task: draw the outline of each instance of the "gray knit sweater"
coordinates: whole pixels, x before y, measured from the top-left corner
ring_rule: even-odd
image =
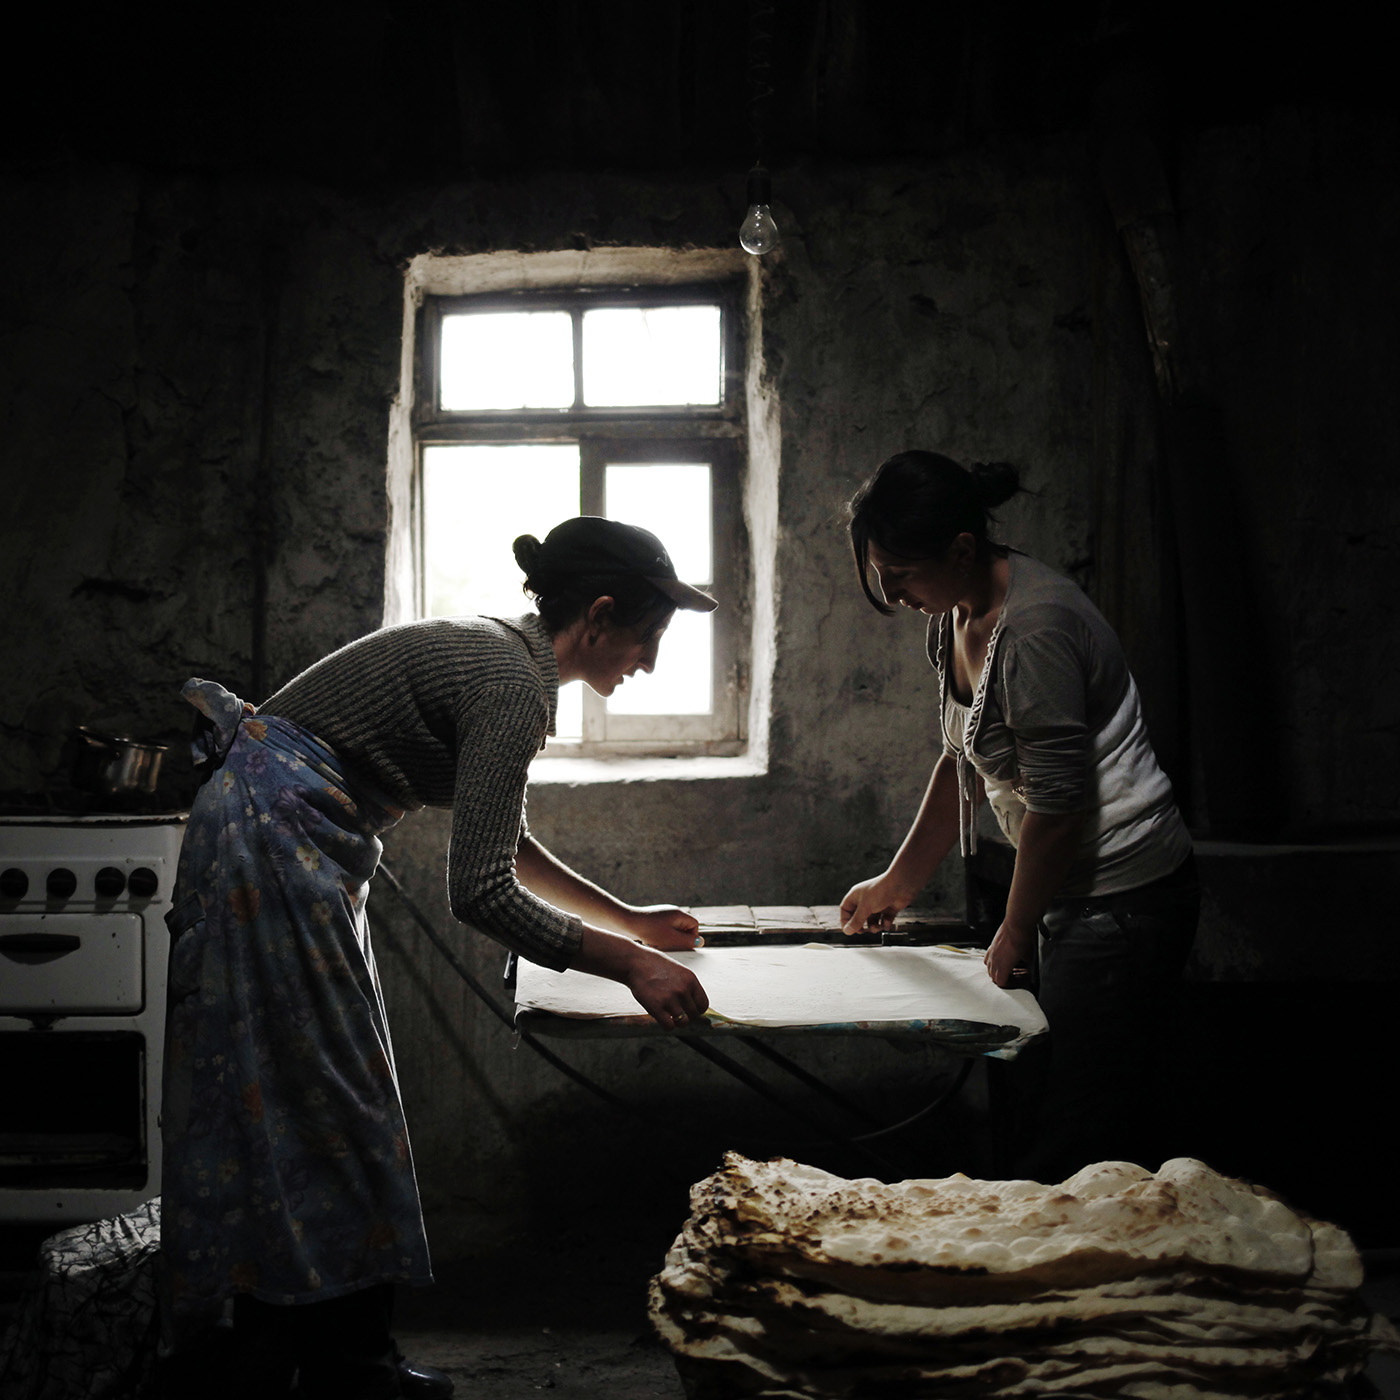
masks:
[[[451,807],[453,814],[447,878],[452,912],[537,964],[560,970],[568,966],[581,944],[582,922],[527,892],[515,878],[514,861],[518,841],[525,833],[524,800],[529,762],[554,730],[559,680],[553,646],[537,614],[517,619],[437,618],[386,628],[348,644],[301,673],[259,707],[260,713],[284,718],[308,730],[397,805]]]

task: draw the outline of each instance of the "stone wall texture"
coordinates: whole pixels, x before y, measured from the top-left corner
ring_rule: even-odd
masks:
[[[1128,644],[1162,751],[1198,828],[1209,829],[1214,794],[1199,749],[1208,728],[1247,736],[1254,715],[1183,679],[1183,636],[1250,637],[1262,665],[1243,678],[1272,735],[1265,764],[1281,830],[1375,825],[1393,820],[1399,734],[1392,688],[1400,642],[1387,568],[1397,561],[1395,327],[1393,128],[1346,118],[1282,113],[1251,125],[1197,132],[1179,152],[1180,273],[1196,363],[1224,427],[1218,486],[1168,508],[1153,373],[1134,281],[1085,140],[1071,135],[995,143],[972,154],[863,168],[811,164],[776,179],[783,248],[763,269],[764,365],[780,411],[775,662],[767,771],[750,777],[539,784],[529,798],[533,830],[565,860],[630,901],[829,903],[887,859],[915,809],[935,753],[931,678],[914,618],[877,619],[856,589],[839,515],[849,493],[887,454],[913,445],[1022,464],[1030,491],[1002,510],[1001,536],[1071,574],[1101,601]],[[404,270],[414,255],[579,246],[727,247],[743,209],[739,181],[568,174],[353,195],[313,184],[69,165],[5,178],[0,265],[0,592],[6,663],[0,675],[0,793],[20,802],[62,801],[76,722],[172,743],[167,798],[188,800],[181,681],[203,674],[257,700],[327,651],[380,625],[385,588],[387,435],[399,382]],[[375,890],[374,917],[425,1199],[441,1249],[463,1248],[557,1183],[562,1143],[592,1142],[587,1190],[637,1169],[637,1145],[484,1015],[386,890]],[[566,1047],[569,1059],[660,1113],[695,1094],[721,1119],[763,1135],[751,1109],[675,1046],[623,1042]],[[422,812],[390,834],[385,859],[493,986],[502,951],[448,919],[444,885],[445,815]],[[910,1109],[935,1071],[929,1056],[824,1043],[795,1051],[842,1083],[877,1083],[892,1117]],[[1212,609],[1183,613],[1172,542],[1183,521],[1214,518],[1228,496],[1238,522],[1206,581]],[[946,873],[925,900],[959,909],[959,879]]]

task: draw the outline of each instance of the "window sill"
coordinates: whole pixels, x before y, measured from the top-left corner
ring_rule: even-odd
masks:
[[[535,758],[530,767],[530,781],[537,784],[570,785],[667,781],[693,781],[747,778],[765,775],[767,766],[753,755],[720,756],[698,755],[689,757]]]

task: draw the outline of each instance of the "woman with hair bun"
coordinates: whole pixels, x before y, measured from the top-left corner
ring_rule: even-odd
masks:
[[[696,919],[676,906],[632,907],[551,857],[523,820],[528,766],[554,728],[559,684],[580,678],[602,696],[656,664],[658,644],[676,608],[711,611],[716,600],[680,581],[661,541],[643,529],[596,517],[578,517],[514,545],[537,611],[518,618],[438,617],[372,632],[311,666],[255,710],[213,682],[190,680],[183,694],[200,712],[195,747],[204,772],[182,848],[173,908],[163,1125],[163,1250],[174,1317],[190,1324],[231,1302],[234,1325],[219,1363],[205,1366],[190,1394],[266,1399],[295,1393],[307,1400],[440,1400],[453,1390],[447,1376],[402,1361],[389,1334],[393,1282],[431,1282],[418,1193],[364,908],[384,829],[423,805],[452,809],[447,878],[452,914],[539,965],[585,971],[625,984],[641,1006],[668,1030],[704,1017],[708,999],[696,977],[665,952],[698,946]]]
[[[1050,1068],[1040,1105],[1036,1144],[1020,1169],[1052,1183],[1090,1161],[1143,1156],[1152,1149],[1152,1106],[1147,1103],[1151,1052],[1194,935],[1200,903],[1191,840],[1148,739],[1135,684],[1116,634],[1078,586],[1035,560],[988,538],[989,512],[1021,490],[1017,469],[1002,462],[965,467],[932,451],[906,451],[888,459],[850,501],[850,536],[860,585],[872,606],[889,615],[900,605],[928,616],[927,653],[937,673],[941,751],[915,821],[886,870],[853,886],[840,905],[845,932],[889,928],[956,843],[964,855],[976,852],[976,812],[984,796],[1017,854],[1005,915],[985,955],[988,973],[999,986],[1013,986],[1037,974],[1039,999],[1049,1024]]]

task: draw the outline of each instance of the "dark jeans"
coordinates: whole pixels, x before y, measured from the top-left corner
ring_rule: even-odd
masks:
[[[295,1395],[302,1400],[392,1400],[400,1395],[395,1346],[391,1334],[393,1288],[383,1283],[336,1299],[296,1305],[272,1305],[242,1294],[235,1299],[232,1328],[216,1327],[171,1359],[161,1393],[168,1400],[278,1400]]]
[[[1034,1138],[1017,1167],[1017,1175],[1055,1183],[1090,1162],[1127,1159],[1154,1171],[1171,1151],[1175,1110],[1169,1079],[1171,1037],[1181,974],[1195,935],[1200,909],[1200,890],[1193,856],[1171,874],[1147,885],[1115,895],[1052,902],[1041,922],[1038,998],[1049,1023],[1048,1053],[1032,1073],[1038,1077]]]

